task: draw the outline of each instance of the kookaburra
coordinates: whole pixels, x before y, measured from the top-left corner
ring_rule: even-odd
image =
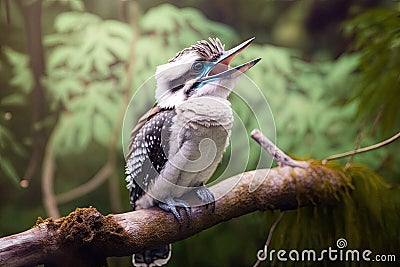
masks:
[[[203,40],[179,52],[166,64],[157,67],[155,77],[157,86],[156,91],[156,97],[157,105],[142,117],[132,132],[126,163],[127,186],[130,191],[130,203],[133,210],[144,209],[155,206],[174,214],[180,225],[183,225],[183,218],[176,207],[183,207],[190,223],[192,203],[185,196],[190,195],[201,204],[215,208],[214,195],[204,185],[214,172],[221,159],[227,145],[233,121],[233,117],[229,102],[227,98],[231,92],[238,77],[257,63],[261,59],[256,59],[231,69],[229,65],[230,61],[251,43],[254,38],[248,40],[230,50],[226,51],[218,38],[209,38],[209,41]],[[135,266],[160,266],[167,262],[171,254],[171,246],[167,245],[162,247],[135,254],[132,261]]]

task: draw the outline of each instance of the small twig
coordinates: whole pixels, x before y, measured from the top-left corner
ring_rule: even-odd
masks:
[[[251,137],[263,148],[269,153],[278,164],[280,166],[289,166],[294,167],[307,168],[309,165],[309,163],[305,161],[298,161],[291,158],[287,155],[281,150],[270,140],[259,131],[258,129],[254,129],[251,133]]]
[[[363,138],[364,138],[364,132],[361,127],[361,129],[360,132],[357,137],[357,140],[356,140],[354,148],[355,150],[360,148],[361,143]],[[351,155],[345,166],[346,171],[351,165],[353,161],[354,155]]]
[[[385,109],[385,105],[382,104],[378,113],[371,128],[370,133],[371,134],[375,131],[381,119]]]
[[[43,162],[42,181],[43,203],[47,214],[51,217],[55,219],[60,217],[60,213],[57,204],[54,193],[54,177],[55,161],[53,152],[54,152],[53,148],[54,144],[54,135],[55,131],[54,130],[52,135],[51,135],[46,147]]]
[[[91,192],[101,185],[106,181],[109,176],[111,176],[113,170],[113,166],[108,162],[107,163],[103,165],[101,169],[87,182],[69,191],[60,194],[55,197],[57,203],[59,204],[63,204],[71,201],[87,194]]]
[[[399,138],[400,138],[400,132],[390,138],[383,141],[379,143],[366,147],[358,149],[355,149],[355,150],[342,153],[333,155],[323,159],[322,163],[325,164],[327,161],[335,159],[343,158],[345,157],[370,151],[380,148],[393,142]]]
[[[277,219],[275,220],[270,229],[269,232],[266,242],[264,246],[264,249],[260,250],[259,252],[260,254],[260,251],[263,253],[267,253],[265,252],[268,251],[268,247],[271,241],[272,237],[272,235],[276,227],[282,218],[285,212],[283,210],[279,215]],[[254,267],[258,267],[261,262],[261,261],[259,257],[256,262],[253,266]],[[267,256],[265,255],[260,255],[263,256]]]

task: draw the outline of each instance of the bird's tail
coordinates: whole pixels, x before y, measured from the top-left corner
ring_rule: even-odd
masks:
[[[171,256],[171,244],[154,249],[148,250],[146,250],[132,255],[132,261],[133,265],[138,267],[142,267],[161,266],[167,263]]]

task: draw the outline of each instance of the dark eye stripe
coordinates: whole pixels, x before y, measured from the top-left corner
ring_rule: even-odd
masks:
[[[173,93],[183,88],[184,84],[179,84],[181,85],[178,85],[170,89],[172,93]]]
[[[187,80],[188,80],[192,77],[190,77],[190,73],[189,71],[185,73],[182,76],[175,79],[171,80],[169,84],[170,90],[173,93],[183,88]]]
[[[198,82],[195,82],[189,89],[185,91],[185,94],[187,98],[191,96],[199,86],[202,83]]]

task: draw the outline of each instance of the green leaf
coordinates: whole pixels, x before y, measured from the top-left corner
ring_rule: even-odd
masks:
[[[106,47],[95,47],[93,52],[92,53],[94,59],[93,62],[93,66],[96,71],[105,77],[109,76],[111,74],[110,70],[110,66],[114,59],[113,55],[110,52],[110,50],[107,50]]]
[[[115,38],[116,39],[120,39],[128,43],[132,41],[132,31],[129,25],[115,20],[107,20],[103,21],[102,26],[109,36],[111,36]]]
[[[78,12],[72,11],[70,12],[66,12],[62,13],[56,17],[55,21],[54,26],[57,32],[66,33],[72,31],[78,31],[86,27],[91,24],[95,24],[100,22],[101,18],[96,15],[90,13],[84,12]]]
[[[52,46],[63,44],[68,42],[68,39],[65,39],[65,35],[64,34],[56,33],[54,34],[49,34],[44,36],[43,39],[43,43],[44,45],[49,47]]]
[[[11,131],[4,126],[0,125],[0,152],[2,152],[2,150],[7,151],[7,149],[10,149],[15,153],[20,156],[25,156],[26,152],[22,146],[17,142],[16,141]],[[9,152],[5,152],[3,153],[7,153]]]
[[[20,178],[17,173],[14,167],[10,161],[2,156],[0,158],[0,169],[5,173],[6,177],[7,177],[13,181],[16,185],[19,185]]]
[[[75,114],[73,119],[74,121],[75,134],[76,140],[75,140],[78,150],[82,150],[86,148],[92,138],[92,116],[93,115],[88,112],[84,112],[86,113]]]
[[[354,54],[352,55],[348,55],[340,57],[333,65],[328,74],[326,78],[327,83],[333,88],[337,90],[338,90],[342,89],[346,87],[345,84],[346,81],[349,77],[357,68],[359,64],[360,57],[359,54]]]
[[[23,53],[18,52],[13,49],[9,47],[4,47],[3,50],[7,58],[7,59],[12,65],[17,66],[27,66],[29,60],[27,55]]]
[[[10,85],[17,87],[22,89],[23,93],[29,93],[33,86],[33,76],[29,64],[29,59],[27,55],[16,51],[8,47],[4,47],[3,50],[8,60],[13,67],[13,76],[10,80]]]
[[[67,104],[66,108],[70,111],[75,113],[79,113],[88,110],[92,110],[94,109],[94,105],[91,103],[95,103],[94,100],[89,97],[86,94],[80,97],[75,97],[71,99],[67,102]]]
[[[72,57],[74,57],[76,50],[71,47],[65,46],[61,46],[56,48],[49,54],[47,66],[49,72],[50,72],[57,68],[62,66],[68,63]]]
[[[26,96],[19,93],[14,93],[12,94],[4,97],[0,100],[0,104],[3,105],[21,106],[25,105],[27,102]]]
[[[282,72],[284,74],[290,74],[292,73],[291,60],[289,51],[285,49],[277,48],[272,46],[268,46],[265,50],[265,54],[263,56],[268,59],[268,60],[277,70]]]
[[[11,132],[4,126],[0,124],[0,148],[4,148],[11,140],[13,140]]]
[[[124,61],[128,59],[130,47],[129,48],[130,41],[125,41],[127,40],[117,38],[113,38],[113,40],[109,42],[107,42],[107,49],[119,60]],[[111,54],[108,55],[111,57]]]
[[[105,117],[98,114],[94,116],[93,123],[93,136],[95,141],[106,147],[109,146],[111,134],[112,134],[113,129],[111,126],[110,121],[108,121]]]
[[[67,1],[71,8],[71,9],[79,11],[84,11],[85,7],[84,8],[84,4],[82,0],[74,0],[70,1]]]
[[[16,70],[13,72],[15,73],[13,77],[12,77],[10,81],[10,85],[20,88],[22,93],[26,95],[32,90],[34,81],[33,80],[33,76],[30,70],[30,69],[27,68],[20,71]]]
[[[171,32],[175,29],[176,25],[175,19],[180,17],[176,16],[174,19],[174,14],[176,14],[180,11],[177,8],[169,4],[164,4],[154,8],[150,9],[141,19],[139,23],[140,27],[143,31],[147,31],[149,32],[154,30],[158,33]],[[162,16],[163,20],[158,19]]]
[[[390,9],[372,9],[359,15],[346,24],[346,32],[353,35],[353,47],[359,50],[360,55],[360,59],[357,66],[359,74],[358,80],[353,89],[354,95],[353,99],[358,102],[358,111],[357,115],[359,119],[372,122],[379,116],[379,121],[378,126],[382,134],[387,135],[392,134],[400,129],[400,113],[398,107],[399,91],[400,85],[398,77],[400,66],[400,54],[396,48],[392,47],[399,43],[400,35],[400,28],[399,11]]]
[[[85,89],[82,83],[79,82],[77,78],[73,76],[69,77],[62,76],[64,77],[60,79],[55,80],[57,81],[48,80],[45,82],[56,101],[60,101],[64,106],[68,106],[68,103],[71,99],[73,95],[78,95],[84,93]]]
[[[60,155],[64,155],[74,153],[80,153],[86,149],[88,144],[91,139],[92,120],[91,113],[87,111],[74,114],[63,114],[61,117],[54,133],[54,150],[56,154]]]

